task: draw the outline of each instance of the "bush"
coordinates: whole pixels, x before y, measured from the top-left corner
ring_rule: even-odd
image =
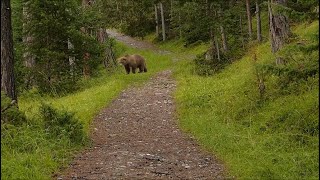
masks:
[[[295,44],[289,45],[282,49],[278,54],[285,62],[285,65],[267,64],[263,64],[257,67],[262,71],[268,72],[266,74],[277,76],[278,78],[278,84],[280,88],[283,92],[290,92],[290,93],[294,92],[299,93],[298,89],[301,89],[301,85],[302,83],[310,80],[310,78],[316,78],[319,74],[318,47],[319,47],[318,43],[314,43],[309,45],[303,45]]]
[[[224,68],[228,61],[227,60],[223,55],[221,55],[221,59],[220,61],[214,58],[215,59],[208,59],[204,56],[206,56],[206,53],[201,53],[203,54],[197,55],[198,56],[194,60],[196,66],[195,67],[195,71],[198,75],[203,76],[213,75],[215,73]]]
[[[19,125],[26,121],[26,117],[24,113],[20,111],[16,105],[11,105],[11,101],[12,101],[5,93],[1,91],[1,111],[7,108],[9,108],[4,111],[5,112],[1,112],[1,121],[3,122],[7,122],[15,125]]]
[[[47,104],[42,104],[40,107],[40,113],[42,120],[43,118],[45,128],[47,132],[51,135],[55,137],[62,138],[63,136],[67,136],[73,142],[79,143],[80,142],[84,141],[85,135],[84,131],[83,130],[83,126],[79,121],[79,120],[74,117],[74,113],[72,113],[65,111],[59,111],[56,109]]]

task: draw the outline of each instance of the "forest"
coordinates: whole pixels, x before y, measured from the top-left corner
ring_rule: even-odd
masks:
[[[189,136],[223,166],[221,176],[211,176],[211,171],[204,169],[202,178],[217,179],[319,179],[319,4],[317,0],[63,0],[1,0],[1,179],[59,179],[69,172],[70,164],[87,149],[98,147],[92,134],[103,126],[95,125],[101,116],[111,122],[105,126],[116,130],[126,118],[138,124],[124,126],[122,132],[129,133],[132,127],[134,132],[151,131],[157,124],[149,119],[162,121],[165,117],[173,121],[162,128]],[[143,173],[132,176],[119,170],[120,165],[104,166],[118,170],[103,178],[165,179],[199,179],[201,172],[186,161],[180,166],[184,170],[190,170],[190,174],[181,175],[168,166],[166,171],[150,171],[153,176]],[[148,71],[144,73],[128,74],[117,59],[129,54],[139,54],[145,58]],[[150,134],[150,145],[141,146],[146,151],[158,138],[165,143],[175,139],[159,132]],[[115,135],[105,129],[104,135],[119,141],[116,147],[136,139],[121,139],[121,134]],[[138,96],[139,91],[143,92],[140,106],[124,104],[136,98],[130,95]],[[159,155],[176,151],[172,149],[165,152],[160,148],[158,155],[145,158],[150,161],[155,157],[164,164]],[[159,105],[148,111],[141,108],[151,107],[154,99]],[[135,153],[136,143],[125,150]],[[189,143],[177,138],[182,147]],[[128,110],[122,107],[134,108],[134,113]],[[145,86],[148,90],[134,91]],[[121,106],[116,106],[117,99],[122,102]],[[174,110],[161,111],[168,106]],[[161,88],[168,89],[169,95]],[[110,146],[106,139],[105,147]],[[138,42],[146,44],[143,48]],[[176,130],[169,129],[176,126]]]

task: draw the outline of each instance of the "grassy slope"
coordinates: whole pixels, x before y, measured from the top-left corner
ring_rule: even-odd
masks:
[[[240,179],[319,179],[319,165],[318,155],[319,137],[306,135],[297,130],[302,126],[318,122],[318,95],[319,91],[318,84],[318,78],[310,79],[304,84],[299,85],[301,89],[305,89],[305,93],[289,93],[285,95],[277,95],[277,87],[274,76],[270,76],[266,82],[266,96],[270,98],[265,104],[259,107],[256,100],[259,95],[257,87],[254,64],[252,60],[253,53],[257,54],[258,64],[267,64],[275,61],[270,51],[269,43],[265,43],[249,51],[247,55],[218,74],[211,77],[200,77],[193,74],[193,64],[189,61],[182,61],[177,64],[175,71],[175,76],[178,81],[178,88],[175,96],[178,104],[178,116],[181,127],[195,136],[202,145],[213,152],[224,161],[230,174]],[[303,25],[296,28],[295,32],[309,44],[313,40],[308,37],[318,33],[318,21],[307,26]]]
[[[87,87],[80,91],[60,98],[40,97],[33,93],[27,93],[26,95],[19,97],[19,108],[24,111],[30,120],[29,125],[24,125],[20,127],[7,127],[10,129],[2,133],[1,150],[1,179],[51,179],[52,173],[58,170],[58,168],[68,163],[72,154],[84,147],[78,144],[75,148],[67,139],[48,139],[42,127],[42,123],[38,120],[38,108],[41,101],[49,103],[55,107],[75,112],[77,117],[83,122],[86,132],[89,132],[90,123],[93,118],[100,110],[111,102],[121,91],[129,86],[136,85],[140,85],[157,72],[171,65],[171,60],[168,56],[156,54],[150,51],[145,51],[134,49],[129,49],[120,44],[117,48],[123,49],[123,53],[138,53],[147,58],[148,73],[137,74],[133,75],[126,75],[124,68],[120,68],[115,74],[111,74],[101,73],[101,76],[83,82]]]

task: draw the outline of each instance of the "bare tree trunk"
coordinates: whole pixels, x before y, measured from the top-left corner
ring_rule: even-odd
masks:
[[[248,30],[249,38],[251,41],[252,37],[252,22],[251,18],[250,5],[250,0],[246,0],[246,9],[248,21]]]
[[[257,38],[258,42],[261,42],[262,41],[261,26],[260,10],[259,4],[259,0],[256,0],[256,10],[257,26]]]
[[[112,49],[111,44],[108,44],[108,45],[105,50],[105,57],[103,63],[106,69],[107,70],[108,70],[113,66],[112,64],[113,62],[115,66],[116,65],[115,61],[115,57]],[[102,28],[100,28],[98,34],[97,38],[100,43],[104,43],[109,42],[107,31]]]
[[[205,56],[205,59],[208,60],[214,60],[215,57],[214,57],[216,53],[216,50],[215,45],[213,31],[211,26],[210,29],[210,46]]]
[[[74,73],[75,62],[75,58],[74,56],[70,56],[68,57],[70,68],[70,73],[72,77],[73,78],[75,74]],[[74,47],[72,43],[71,43],[69,39],[68,40],[68,49],[70,50],[74,49]]]
[[[90,68],[89,63],[90,59],[90,55],[87,51],[85,54],[84,52],[83,59],[83,72],[84,78],[89,78],[90,76]],[[84,8],[90,5],[91,4],[90,2],[92,1],[88,0],[82,0],[82,5]],[[90,32],[88,33],[88,28],[87,30],[84,26],[83,28],[82,26],[81,31],[86,34],[91,34]],[[90,28],[89,30],[90,31]]]
[[[167,40],[166,39],[165,26],[164,16],[163,5],[161,1],[160,4],[161,15],[162,27],[162,33],[163,41]]]
[[[11,22],[11,13],[10,0],[1,0],[1,91],[4,91],[5,94],[13,100],[17,101],[17,97],[15,84],[14,67],[13,45],[12,25]]]
[[[158,9],[157,4],[154,5],[155,9],[155,15],[156,29],[156,34],[158,38],[159,35],[159,24],[158,13]]]
[[[113,60],[112,61],[113,61],[113,65],[116,66],[117,66],[117,63],[114,51],[113,50],[112,43],[111,45],[110,40],[107,32],[105,28],[105,36],[106,42],[109,42],[108,48],[109,47],[107,50],[109,51],[107,52],[109,61]],[[111,61],[110,63],[111,66]]]
[[[214,40],[217,54],[217,58],[220,62],[221,59],[220,58],[220,50],[218,41],[216,37],[216,36],[213,35],[214,37],[213,36]]]
[[[179,9],[179,18],[178,16],[179,20],[179,37],[181,40],[182,36],[182,31],[181,18],[181,12]]]
[[[170,10],[170,19],[172,22],[173,14],[173,0],[170,0],[170,7],[171,5]]]
[[[218,15],[218,20],[220,23],[220,25],[219,25],[221,37],[223,50],[225,53],[228,49],[226,39],[225,31],[223,25],[222,27],[223,21],[222,17],[223,18],[222,16],[221,18],[221,8],[219,8],[218,12],[215,12],[216,15]]]
[[[242,17],[240,14],[240,21],[239,19],[240,23],[239,21],[240,27],[240,32],[242,45],[243,50],[245,48],[244,39],[243,33],[242,22]]]
[[[31,86],[34,85],[33,78],[33,72],[31,72],[35,65],[35,61],[34,57],[31,53],[29,49],[32,43],[33,39],[32,35],[28,33],[26,29],[29,24],[31,17],[29,10],[28,5],[30,2],[25,2],[23,8],[23,35],[24,33],[23,39],[23,43],[25,47],[24,50],[23,56],[24,62],[23,60],[24,65],[27,69],[29,71],[25,78],[25,82],[27,89],[31,84]]]
[[[220,30],[222,41],[223,49],[225,52],[228,51],[227,43],[226,38],[225,32],[223,27],[224,26],[220,25]]]
[[[275,53],[284,45],[286,39],[289,37],[290,31],[288,18],[284,15],[279,12],[274,13],[270,1],[268,1],[269,22],[269,26],[270,30],[269,29],[272,52]],[[281,5],[285,6],[286,4],[286,0],[276,0],[274,1],[275,5]],[[284,62],[281,58],[277,57],[276,64],[284,64]]]

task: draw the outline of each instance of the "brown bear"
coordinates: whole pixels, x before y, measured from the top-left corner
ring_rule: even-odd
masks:
[[[126,55],[122,57],[118,58],[118,62],[124,66],[127,73],[128,75],[130,72],[130,67],[132,71],[135,75],[136,69],[137,68],[139,68],[139,73],[146,72],[147,72],[147,70],[145,60],[142,56],[135,54],[133,55]]]

